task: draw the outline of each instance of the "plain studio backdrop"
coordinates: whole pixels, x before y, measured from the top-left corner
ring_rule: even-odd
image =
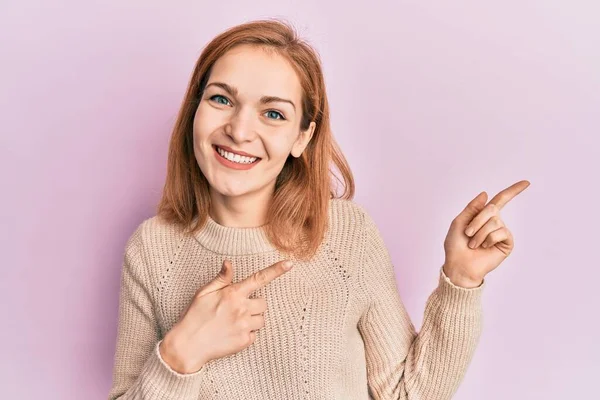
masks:
[[[379,226],[394,262],[399,291],[416,326],[420,330],[425,302],[435,286],[444,257],[443,242],[451,221],[473,197],[485,189],[489,197],[522,178],[532,184],[505,207],[501,216],[515,237],[515,252],[488,276],[484,297],[484,331],[477,351],[455,398],[461,400],[548,399],[589,399],[597,392],[600,352],[598,231],[599,227],[600,135],[600,7],[596,1],[525,0],[497,2],[371,1],[367,2],[305,1],[47,1],[3,0],[0,5],[0,160],[1,328],[0,397],[15,399],[105,399],[110,386],[116,333],[119,279],[125,242],[142,220],[154,214],[166,173],[167,148],[174,121],[192,69],[204,45],[227,27],[254,19],[276,17],[291,21],[321,54],[332,112],[332,128],[357,178],[356,202],[365,206]]]

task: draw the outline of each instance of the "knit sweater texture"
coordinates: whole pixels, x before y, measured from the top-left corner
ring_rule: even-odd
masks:
[[[233,282],[237,282],[264,268],[289,257],[271,245],[262,227],[240,228],[222,226],[210,218],[196,235],[184,235],[179,227],[161,222],[156,215],[142,222],[128,240],[124,254],[120,284],[118,325],[112,384],[108,399],[137,400],[290,399],[364,400],[369,399],[438,400],[451,399],[463,378],[479,341],[482,325],[481,295],[486,281],[474,289],[455,286],[440,267],[438,284],[426,301],[422,327],[417,333],[400,298],[392,261],[379,230],[365,209],[351,200],[331,199],[329,205],[329,228],[317,253],[308,261],[295,261],[293,269],[252,293],[251,298],[266,298],[265,326],[258,330],[255,342],[236,354],[209,361],[196,373],[181,374],[173,370],[160,356],[159,347],[161,340],[177,321],[198,289],[216,277],[224,259],[229,259],[234,267]]]

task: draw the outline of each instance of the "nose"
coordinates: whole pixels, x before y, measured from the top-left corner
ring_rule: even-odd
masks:
[[[232,115],[231,119],[225,124],[225,133],[236,143],[240,143],[253,140],[255,136],[254,125],[254,119],[250,112],[245,113],[241,110]]]

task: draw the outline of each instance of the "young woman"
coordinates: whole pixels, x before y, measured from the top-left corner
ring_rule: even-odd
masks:
[[[463,377],[477,345],[482,325],[481,296],[485,278],[513,249],[512,236],[499,217],[500,208],[530,184],[524,180],[499,193],[486,207],[486,192],[481,192],[453,222],[445,242],[446,258],[439,275],[439,283],[427,301],[422,329],[417,335],[398,293],[392,262],[377,227],[364,209],[350,200],[355,193],[351,171],[331,134],[328,103],[319,56],[285,23],[273,19],[237,25],[216,37],[202,52],[194,71],[172,135],[166,184],[157,215],[142,222],[127,243],[122,272],[118,332],[111,399],[400,399],[450,399]],[[334,180],[346,189],[340,197],[334,189]],[[475,246],[466,246],[471,237]]]

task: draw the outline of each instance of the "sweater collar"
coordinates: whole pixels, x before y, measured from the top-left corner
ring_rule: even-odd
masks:
[[[221,225],[209,216],[208,214],[204,225],[194,236],[201,245],[210,250],[216,253],[228,255],[245,255],[261,253],[276,250],[276,248],[269,241],[263,226],[246,228],[230,227]]]

